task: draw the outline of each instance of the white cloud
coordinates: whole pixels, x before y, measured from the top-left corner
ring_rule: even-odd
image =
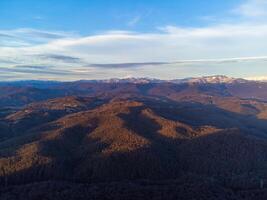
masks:
[[[162,32],[154,33],[113,33],[70,39],[62,39],[50,42],[44,45],[39,45],[28,48],[24,48],[24,52],[41,54],[47,52],[52,52],[60,54],[65,54],[82,58],[89,63],[103,63],[138,62],[172,62],[181,60],[214,59],[219,59],[239,57],[250,57],[267,55],[267,48],[265,44],[267,43],[267,25],[238,24],[240,25],[220,25],[208,27],[196,28],[165,27]]]
[[[267,1],[265,0],[246,0],[246,2],[242,4],[237,8],[234,11],[238,14],[242,16],[251,18],[251,17],[255,18],[256,17],[266,17],[267,15]]]
[[[10,47],[8,46],[15,47],[30,46],[38,44],[47,43],[53,40],[59,39],[62,38],[75,38],[77,35],[73,32],[53,31],[49,31],[39,30],[27,28],[22,28],[24,29],[6,30],[0,30],[0,44],[3,48],[3,46]]]

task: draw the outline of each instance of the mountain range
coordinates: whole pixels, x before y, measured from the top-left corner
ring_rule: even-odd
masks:
[[[0,199],[149,199],[266,199],[267,195],[267,83],[223,76],[206,77],[171,80],[162,80],[143,78],[136,78],[67,82],[43,81],[30,81],[0,82]]]

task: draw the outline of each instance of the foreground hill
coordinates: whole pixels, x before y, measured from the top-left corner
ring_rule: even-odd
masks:
[[[198,83],[148,82],[138,82],[111,83],[81,82],[50,85],[48,90],[63,91],[78,95],[54,97],[14,107],[8,106],[2,108],[0,127],[0,199],[136,199],[264,199],[267,195],[267,134],[266,112],[267,106],[263,98],[241,98],[231,92],[232,84],[248,84],[242,82],[212,83],[202,82]],[[62,87],[66,84],[67,88]]]

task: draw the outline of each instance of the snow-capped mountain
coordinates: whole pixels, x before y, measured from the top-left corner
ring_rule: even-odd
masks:
[[[180,79],[168,80],[163,80],[148,78],[133,78],[117,79],[119,78],[114,79],[100,80],[96,82],[109,83],[133,83],[138,84],[157,83],[167,82],[174,83],[178,83],[176,84],[183,83],[192,83],[207,84],[209,83],[214,84],[229,83],[227,84],[234,83],[241,83],[248,82],[248,80],[243,79],[239,78],[235,78],[229,77],[222,75],[217,75],[213,76],[209,76],[199,77]]]
[[[153,83],[157,83],[166,82],[163,80],[148,78],[125,78],[121,79],[117,78],[112,78],[114,79],[100,80],[97,82],[108,83],[127,83],[142,84]]]
[[[234,78],[221,75],[216,75],[214,76],[208,76],[192,78],[188,78],[182,79],[173,80],[170,82],[179,83],[192,83],[207,84],[209,83],[214,84],[229,83],[227,84],[234,83],[242,83],[247,82],[247,80],[239,78]]]

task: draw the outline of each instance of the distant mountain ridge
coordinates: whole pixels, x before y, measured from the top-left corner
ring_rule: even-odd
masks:
[[[215,76],[208,76],[196,78],[192,78],[169,80],[163,80],[147,78],[134,78],[118,79],[96,80],[83,80],[71,82],[43,81],[30,81],[0,82],[0,106],[22,106],[31,103],[59,97],[73,96],[104,95],[111,95],[119,97],[129,94],[141,95],[149,95],[169,97],[176,99],[178,97],[180,98],[193,95],[197,98],[202,98],[200,94],[210,95],[235,96],[241,98],[250,99],[267,100],[267,82],[251,81],[243,79],[219,75]]]
[[[172,82],[181,83],[179,82],[186,83],[194,83],[211,84],[217,84],[224,83],[228,84],[235,83],[244,83],[248,82],[248,80],[240,78],[235,78],[229,77],[222,75],[218,75],[214,76],[205,76],[197,78],[189,78],[171,81]]]
[[[260,80],[249,80],[241,78],[236,78],[230,77],[223,75],[216,75],[212,76],[194,77],[178,79],[166,80],[162,80],[160,79],[143,77],[139,78],[131,77],[133,78],[115,78],[99,80],[82,80],[72,81],[72,83],[86,82],[93,83],[132,83],[137,84],[156,83],[162,83],[166,82],[175,83],[203,83],[208,84],[217,83],[215,84],[222,83],[243,83],[251,81],[259,81],[260,83]],[[22,81],[12,81],[0,82],[0,86],[25,86],[42,87],[46,86],[47,87],[61,85],[65,83],[70,83],[69,81],[67,82],[63,81],[61,82],[57,81],[41,80],[24,80]]]
[[[239,78],[235,78],[229,77],[222,75],[216,75],[214,76],[208,76],[198,77],[179,79],[168,80],[164,80],[149,78],[134,78],[116,79],[100,80],[95,82],[114,83],[134,83],[138,84],[149,83],[162,83],[166,82],[177,83],[177,84],[182,83],[197,83],[208,84],[231,83],[244,83],[250,81],[245,79]]]

